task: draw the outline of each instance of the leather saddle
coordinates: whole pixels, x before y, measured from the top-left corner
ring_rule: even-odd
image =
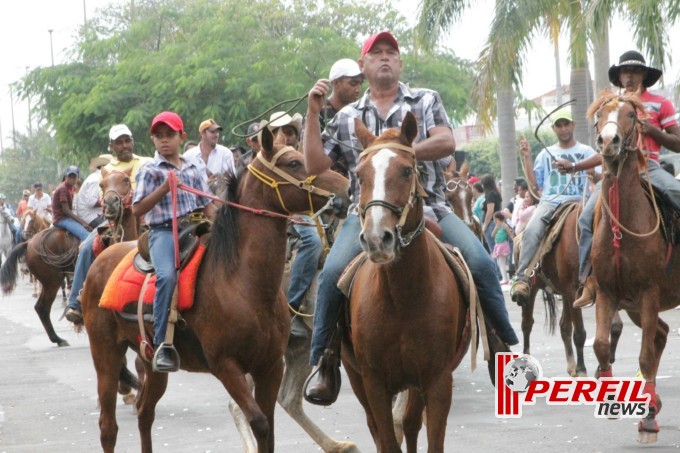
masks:
[[[210,231],[211,223],[207,221],[200,221],[202,222],[192,223],[181,231],[179,235],[180,261],[180,269],[184,268],[198,247],[201,237]],[[154,273],[155,269],[151,261],[149,253],[148,232],[144,232],[138,239],[138,252],[133,259],[133,265],[135,269],[142,273]]]

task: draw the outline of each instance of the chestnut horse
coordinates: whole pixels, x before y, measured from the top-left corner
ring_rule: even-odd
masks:
[[[230,183],[229,192],[235,201],[248,208],[242,212],[231,206],[221,207],[208,238],[205,254],[197,275],[195,300],[192,308],[181,314],[186,326],[176,331],[174,342],[181,358],[181,367],[189,371],[210,373],[217,377],[242,410],[255,436],[259,452],[272,452],[274,448],[274,411],[283,371],[283,357],[289,335],[290,317],[281,284],[284,267],[286,238],[286,213],[317,210],[326,203],[331,193],[335,194],[334,205],[342,211],[349,205],[348,180],[334,172],[325,172],[314,179],[306,175],[302,154],[289,147],[274,146],[272,134],[265,128],[262,133],[263,149],[237,182]],[[116,389],[126,349],[131,348],[139,353],[138,325],[121,319],[115,312],[97,307],[109,275],[117,264],[135,245],[127,242],[109,247],[95,261],[88,275],[83,294],[83,314],[98,382],[98,392],[101,408],[99,421],[101,446],[106,453],[114,451],[118,428],[116,420]],[[152,452],[151,430],[157,404],[167,388],[168,374],[151,372],[150,364],[144,362],[146,376],[137,403],[142,452]],[[250,373],[255,387],[254,399],[245,375]],[[261,210],[272,211],[280,216],[261,216]]]
[[[53,227],[39,232],[29,240],[14,247],[7,261],[0,270],[0,282],[4,294],[10,294],[16,286],[18,262],[19,258],[25,255],[25,262],[29,271],[42,285],[41,291],[34,307],[50,340],[60,346],[69,346],[68,342],[57,335],[50,319],[50,311],[56,295],[65,278],[72,274],[77,257],[79,241],[64,229]],[[105,208],[104,213],[111,221],[115,231],[125,231],[124,235],[126,239],[135,239],[137,235],[136,222],[129,207],[115,201],[127,197],[131,197],[132,190],[129,174],[121,172],[111,172],[102,180],[101,185],[104,192]]]
[[[356,121],[356,133],[365,150],[356,171],[361,187],[359,207],[362,220],[361,245],[369,258],[356,273],[350,294],[349,309],[351,329],[342,349],[342,359],[354,391],[365,410],[369,427],[378,451],[388,452],[400,451],[393,425],[392,402],[394,395],[409,388],[409,401],[404,418],[404,430],[408,451],[416,451],[418,433],[422,425],[422,412],[427,407],[427,434],[429,451],[443,451],[446,423],[451,403],[454,356],[465,326],[466,306],[456,278],[430,234],[423,234],[423,200],[420,194],[415,154],[411,145],[418,132],[415,117],[410,113],[405,116],[401,130],[390,129],[376,139],[360,122]]]
[[[602,155],[604,163],[604,178],[595,216],[592,252],[592,270],[597,285],[596,298],[596,331],[594,350],[598,360],[600,377],[612,377],[609,335],[612,319],[618,310],[625,310],[633,322],[642,329],[642,334],[639,367],[645,381],[644,392],[650,395],[649,412],[638,424],[638,441],[642,443],[656,442],[659,429],[656,417],[661,406],[655,383],[660,360],[666,343],[669,327],[659,316],[660,312],[680,305],[680,294],[677,283],[680,279],[680,256],[675,247],[671,248],[659,228],[660,215],[649,186],[643,187],[640,172],[646,170],[646,161],[642,151],[642,124],[639,119],[645,117],[645,108],[637,96],[603,94],[588,110],[589,119],[595,117],[597,132],[597,151]]]

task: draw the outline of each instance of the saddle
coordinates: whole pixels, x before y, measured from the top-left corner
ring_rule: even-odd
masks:
[[[184,268],[192,257],[199,245],[201,236],[209,232],[211,224],[207,221],[202,221],[197,223],[192,223],[180,232],[178,242],[179,242],[180,270]],[[148,238],[148,230],[138,238],[138,251],[133,260],[133,264],[136,270],[144,274],[156,272],[150,258]]]
[[[580,201],[572,201],[560,204],[553,212],[551,216],[548,220],[548,228],[545,236],[539,246],[527,269],[533,269],[542,261],[543,257],[549,253],[557,241],[564,226],[566,220],[569,214],[576,209],[580,209]],[[522,234],[515,236],[514,245],[515,260],[517,261],[521,246],[521,242]],[[547,278],[541,274],[541,277],[546,283],[547,292],[552,293],[553,286]]]
[[[466,323],[459,343],[459,347],[454,356],[454,368],[460,364],[471,342],[472,337],[477,337],[477,319],[478,317],[484,349],[484,359],[489,361],[488,348],[483,311],[480,306],[476,288],[470,270],[463,258],[460,250],[439,240],[434,233],[427,229],[425,231],[435,242],[455,276],[457,281],[463,292],[463,299],[467,306]],[[367,259],[366,253],[362,252],[345,268],[338,282],[337,286],[348,300],[356,274]],[[473,349],[471,357],[472,361],[472,371],[476,366],[476,341],[472,343]],[[347,310],[345,310],[345,320],[347,328],[351,332],[351,325]]]
[[[657,188],[653,187],[654,196],[659,212],[661,223],[659,227],[666,241],[673,246],[680,244],[680,214],[674,209],[672,205],[665,201],[661,193]],[[642,181],[643,189],[648,190],[648,185],[646,181]]]

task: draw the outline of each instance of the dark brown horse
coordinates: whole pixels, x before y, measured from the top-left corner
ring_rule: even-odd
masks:
[[[50,318],[50,311],[56,295],[63,282],[73,271],[78,252],[79,241],[64,229],[52,227],[39,232],[29,240],[14,247],[7,261],[0,270],[0,283],[5,294],[11,293],[16,286],[18,262],[19,258],[25,255],[25,262],[29,271],[43,285],[34,307],[51,341],[59,346],[69,346],[68,342],[56,334]],[[129,207],[124,209],[123,203],[117,204],[113,200],[131,195],[132,189],[128,173],[113,172],[103,179],[101,185],[105,195],[105,217],[116,220],[112,222],[114,231],[125,231],[124,235],[126,239],[135,239],[137,235],[136,223]]]
[[[290,316],[281,288],[286,246],[286,218],[261,215],[227,206],[221,208],[213,225],[197,278],[194,307],[181,314],[187,326],[175,332],[175,345],[181,357],[181,367],[188,371],[209,372],[219,379],[242,410],[262,452],[272,452],[274,448],[274,409],[283,371],[283,356],[288,339]],[[118,429],[116,419],[116,390],[125,352],[129,347],[139,352],[138,324],[125,321],[114,312],[97,307],[109,275],[122,258],[135,244],[121,243],[108,248],[95,261],[88,275],[83,295],[83,314],[97,376],[101,411],[99,420],[101,446],[106,453],[114,450]],[[320,187],[336,194],[335,201],[347,208],[348,202],[348,180],[333,172],[324,172],[311,183],[301,184],[309,178],[305,171],[302,154],[289,147],[275,150],[271,133],[265,128],[262,133],[263,149],[237,182],[231,184],[229,192],[235,201],[251,208],[278,212],[308,212],[325,204],[328,198],[318,193]],[[145,363],[146,378],[137,403],[142,452],[152,451],[151,427],[154,421],[156,405],[166,390],[168,374],[152,372],[149,364]],[[251,374],[255,389],[254,399],[247,382],[246,374]]]
[[[357,171],[361,186],[360,212],[363,224],[360,241],[369,258],[356,274],[351,291],[349,306],[351,325],[350,342],[343,345],[342,358],[354,392],[365,410],[369,427],[378,451],[400,451],[393,427],[392,397],[404,389],[411,389],[404,419],[404,431],[409,451],[416,451],[417,437],[421,427],[423,410],[427,408],[428,451],[443,451],[446,422],[451,403],[454,357],[465,325],[466,307],[455,276],[429,234],[423,234],[423,201],[418,191],[415,154],[411,145],[417,134],[417,124],[413,115],[407,113],[400,131],[391,129],[376,138],[357,122],[357,135],[365,149]]]
[[[467,163],[464,163],[458,172],[451,166],[455,164],[455,160],[452,160],[452,164],[444,173],[446,180],[446,190],[445,194],[447,201],[455,213],[472,231],[483,244],[484,240],[480,220],[475,217],[472,210],[473,202],[473,198],[472,185],[468,183],[468,179],[469,169]]]
[[[644,443],[656,442],[659,429],[656,416],[660,408],[660,400],[656,393],[655,382],[660,360],[666,343],[669,327],[659,316],[659,312],[680,305],[680,294],[677,283],[680,279],[680,255],[675,248],[671,249],[659,227],[660,215],[652,194],[643,187],[640,172],[646,170],[646,161],[641,149],[642,137],[642,125],[639,119],[645,117],[645,110],[638,97],[604,94],[589,107],[589,118],[595,118],[597,130],[597,149],[604,159],[604,178],[595,216],[592,261],[593,274],[597,284],[596,299],[596,316],[597,324],[594,349],[599,365],[599,376],[604,377],[612,376],[609,335],[612,319],[618,310],[625,310],[633,322],[643,329],[639,362],[641,374],[646,381],[644,392],[651,395],[648,414],[638,425],[638,441]]]

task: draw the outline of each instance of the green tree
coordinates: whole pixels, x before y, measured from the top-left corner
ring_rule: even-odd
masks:
[[[121,5],[112,5],[90,20],[80,33],[71,62],[53,67],[36,69],[21,81],[23,95],[31,95],[36,115],[54,128],[61,157],[87,159],[106,148],[108,130],[112,124],[125,122],[135,134],[138,153],[151,156],[153,146],[146,138],[151,118],[162,110],[175,110],[183,117],[190,138],[196,139],[198,123],[211,116],[225,127],[224,141],[230,143],[238,141],[230,127],[250,119],[281,101],[304,96],[317,79],[327,77],[330,66],[339,58],[358,57],[360,44],[370,33],[389,28],[399,37],[409,83],[440,89],[451,118],[460,121],[468,114],[467,97],[472,77],[469,62],[459,60],[449,53],[417,59],[412,36],[404,19],[389,5],[370,5],[354,0],[320,3],[310,0],[257,0],[250,2],[235,0],[142,0]],[[304,101],[294,109],[304,114]]]

